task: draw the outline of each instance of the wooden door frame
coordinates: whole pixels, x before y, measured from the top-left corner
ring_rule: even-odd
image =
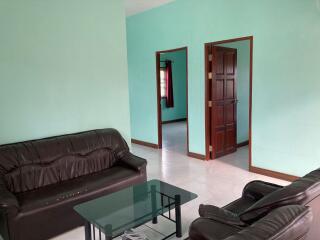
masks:
[[[206,49],[208,45],[218,45],[222,44],[242,41],[249,40],[250,44],[250,72],[249,77],[250,75],[249,83],[250,81],[249,88],[249,160],[248,158],[249,164],[249,171],[252,167],[252,93],[253,71],[253,43],[254,37],[252,36],[246,36],[248,37],[243,37],[225,40],[207,43],[206,43],[204,47],[205,51],[205,102],[205,144],[206,148],[205,159],[208,160],[210,159],[209,144],[209,128],[210,130],[209,123],[209,104],[208,106],[209,97],[208,90],[209,92],[208,85],[208,62],[209,62],[207,58]]]
[[[186,52],[186,108],[187,136],[187,150],[186,154],[189,154],[189,126],[188,121],[189,123],[188,110],[188,47],[186,46],[187,47],[183,47],[174,49],[158,51],[155,53],[156,57],[156,76],[157,96],[157,116],[158,136],[158,148],[162,150],[162,122],[161,101],[161,97],[160,78],[160,54],[167,53],[175,52],[185,50]]]

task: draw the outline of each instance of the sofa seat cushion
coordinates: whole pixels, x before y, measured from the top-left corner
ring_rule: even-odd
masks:
[[[83,198],[86,201],[91,200],[87,198],[95,195],[100,192],[104,192],[113,185],[120,185],[124,181],[129,181],[127,179],[139,177],[139,172],[120,166],[114,166],[112,168],[93,174],[66,181],[56,184],[51,185],[32,191],[22,193],[17,195],[20,206],[20,213],[26,213],[34,210],[38,211],[42,209],[49,208],[58,205],[62,205],[68,202],[76,201],[78,204]]]

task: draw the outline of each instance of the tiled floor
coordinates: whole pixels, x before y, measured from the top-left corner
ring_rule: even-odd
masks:
[[[190,223],[198,216],[198,207],[200,203],[211,204],[218,206],[223,206],[239,197],[245,184],[252,180],[257,179],[272,182],[286,186],[287,182],[251,173],[247,171],[248,161],[248,147],[241,148],[235,153],[213,161],[203,161],[187,157],[183,150],[183,146],[175,145],[173,140],[172,146],[167,149],[161,150],[153,149],[136,145],[132,145],[132,150],[135,154],[148,160],[148,179],[159,179],[196,193],[198,198],[182,207],[183,229],[184,237],[186,237]],[[162,233],[170,233],[174,229],[171,222],[163,221],[156,225],[150,224],[141,228],[147,233],[151,240],[161,239],[161,235],[149,228],[151,227]],[[84,232],[83,228],[78,228],[54,239],[55,240],[84,240]]]
[[[165,124],[162,125],[162,129],[163,147],[167,150],[184,154],[188,153],[187,152],[187,126],[186,121],[182,121],[184,122],[180,122]]]

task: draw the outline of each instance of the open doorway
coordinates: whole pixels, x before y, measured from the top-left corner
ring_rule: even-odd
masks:
[[[241,147],[241,151],[246,151],[246,157],[245,162],[247,170],[251,165],[251,116],[252,94],[252,63],[253,37],[244,37],[205,44],[206,80],[205,88],[206,98],[205,104],[206,114],[206,159],[214,159],[223,157],[227,159],[226,156],[233,154]]]
[[[187,47],[156,52],[157,76],[157,100],[158,122],[158,144],[159,148],[164,148],[168,150],[184,154],[188,154],[188,66],[188,51]]]

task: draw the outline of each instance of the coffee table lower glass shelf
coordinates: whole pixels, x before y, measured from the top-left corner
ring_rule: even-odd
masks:
[[[86,221],[85,228],[85,240],[101,240],[103,236],[106,240],[110,240],[121,235],[127,230],[141,226],[150,221],[155,224],[157,223],[157,217],[162,216],[175,224],[176,231],[162,239],[166,239],[174,235],[179,238],[182,237],[181,210],[182,205],[198,197],[196,194],[158,180],[152,180],[141,184],[129,187],[119,191],[90,201],[80,204],[74,207],[75,211],[83,217]]]

